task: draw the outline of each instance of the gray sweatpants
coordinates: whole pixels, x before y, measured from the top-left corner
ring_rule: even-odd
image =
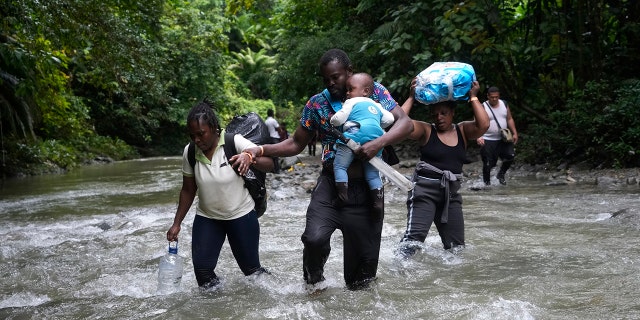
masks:
[[[445,195],[445,188],[441,188],[439,179],[428,178],[415,175],[414,181],[415,185],[414,189],[409,193],[407,201],[407,225],[405,233],[401,241],[417,241],[424,242],[432,223],[434,223],[441,238],[444,248],[447,249],[458,246],[464,246],[464,222],[462,208],[462,198],[458,191],[460,188],[460,181],[450,181],[449,191],[449,195]],[[441,223],[441,217],[445,202],[445,197],[449,197],[448,219],[448,223]]]

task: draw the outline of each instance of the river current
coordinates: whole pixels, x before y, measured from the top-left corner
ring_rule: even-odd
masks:
[[[181,183],[180,158],[170,157],[127,161],[81,168],[63,175],[51,175],[5,180],[0,191],[0,318],[5,319],[534,319],[640,319],[640,191],[637,186],[549,185],[532,177],[512,177],[508,185],[476,190],[476,180],[464,181],[463,188],[467,248],[455,253],[444,251],[434,226],[418,255],[408,260],[399,259],[394,253],[405,228],[406,216],[405,194],[391,184],[386,187],[386,212],[377,281],[368,290],[350,291],[345,288],[342,271],[342,234],[336,230],[332,239],[332,251],[325,270],[327,290],[317,295],[307,295],[302,278],[302,234],[309,195],[300,185],[280,184],[270,190],[269,209],[260,220],[261,230],[260,252],[262,264],[271,271],[271,275],[243,277],[226,243],[215,272],[222,278],[222,285],[216,291],[200,292],[197,288],[191,262],[191,229],[195,208],[191,209],[183,224],[178,253],[184,257],[185,267],[180,292],[169,295],[156,295],[158,261],[167,249],[165,234],[173,219]],[[316,173],[296,179],[314,181]]]

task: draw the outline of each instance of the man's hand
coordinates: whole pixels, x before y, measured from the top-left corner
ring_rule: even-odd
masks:
[[[233,168],[238,170],[239,174],[242,176],[246,175],[251,165],[255,163],[251,153],[247,151],[243,151],[242,153],[237,154],[233,156],[229,160]]]
[[[376,139],[366,143],[359,148],[354,151],[354,154],[360,159],[364,161],[367,161],[376,156],[377,154],[383,147]]]

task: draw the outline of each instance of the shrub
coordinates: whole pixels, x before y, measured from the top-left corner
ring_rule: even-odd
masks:
[[[564,109],[555,111],[548,116],[552,120],[550,124],[533,124],[527,134],[534,138],[522,143],[520,156],[525,162],[534,163],[548,162],[553,163],[568,162],[566,163],[585,162],[594,167],[614,167],[618,168],[640,166],[640,107],[640,80],[632,79],[614,84],[607,81],[593,81],[586,84],[584,89],[573,92],[568,100]]]

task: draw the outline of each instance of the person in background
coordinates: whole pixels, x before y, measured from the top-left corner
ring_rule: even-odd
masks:
[[[301,238],[303,245],[303,277],[311,294],[323,290],[324,267],[331,250],[330,243],[333,232],[337,229],[342,230],[344,251],[344,277],[347,287],[352,290],[366,288],[376,278],[383,224],[382,219],[371,214],[373,201],[363,174],[363,162],[374,157],[384,146],[403,141],[412,129],[412,123],[405,113],[400,109],[385,87],[375,81],[373,93],[370,98],[377,101],[394,116],[395,124],[383,135],[360,146],[355,152],[357,159],[353,161],[348,170],[349,181],[348,192],[349,197],[346,203],[338,205],[333,171],[336,137],[332,132],[330,117],[342,108],[342,104],[346,98],[346,81],[353,73],[353,67],[347,54],[339,49],[330,49],[323,54],[319,62],[319,73],[322,77],[326,89],[312,96],[303,108],[299,125],[291,137],[281,143],[246,149],[254,158],[264,156],[291,156],[299,154],[308,144],[317,129],[322,143],[322,168],[306,212],[306,226]]]
[[[318,139],[318,135],[317,131],[313,133],[313,138],[309,141],[308,146],[308,154],[311,156],[316,156],[316,147]]]
[[[289,136],[289,134],[286,127],[286,123],[282,123],[278,131],[279,135],[279,142],[286,140]]]
[[[435,224],[443,245],[446,250],[456,247],[463,247],[465,243],[462,198],[458,191],[461,185],[462,169],[466,159],[467,141],[481,137],[489,126],[489,119],[477,97],[479,86],[478,82],[474,81],[469,92],[470,101],[475,120],[453,123],[457,102],[453,101],[439,102],[428,106],[433,117],[433,124],[413,119],[413,129],[408,139],[416,140],[419,145],[419,161],[416,166],[412,179],[415,184],[414,189],[409,192],[407,202],[407,223],[406,230],[402,238],[399,252],[401,257],[409,258],[421,247],[414,242],[424,242],[432,223]],[[410,97],[403,104],[402,109],[409,114],[415,101],[415,79],[413,80]]]
[[[507,171],[513,163],[515,158],[515,149],[514,147],[518,140],[518,136],[514,120],[508,105],[505,101],[500,99],[500,92],[498,87],[490,87],[487,92],[487,100],[483,104],[485,110],[489,117],[490,123],[489,128],[482,137],[477,138],[477,143],[481,148],[480,152],[483,165],[483,181],[485,185],[490,185],[491,179],[491,171],[497,164],[498,158],[502,159],[501,165],[496,177],[500,184],[506,185],[506,180],[505,175]],[[501,139],[500,128],[509,128],[513,136],[513,142],[506,142]]]
[[[347,81],[347,99],[340,110],[332,116],[330,122],[335,127],[340,127],[345,137],[358,143],[363,144],[384,134],[384,129],[393,124],[393,115],[369,97],[374,90],[374,80],[368,73],[355,73]],[[352,150],[343,141],[337,140],[334,164],[334,176],[339,198],[342,202],[348,201],[348,179],[347,170],[354,158]],[[363,165],[364,175],[374,198],[373,209],[374,215],[381,216],[383,208],[382,180],[379,171],[367,161]],[[381,157],[382,149],[376,156]]]
[[[179,196],[179,202],[173,223],[166,235],[168,241],[177,241],[183,221],[197,194],[199,198],[192,233],[192,260],[197,283],[200,288],[207,289],[215,286],[220,282],[215,270],[223,243],[228,237],[229,245],[237,263],[244,275],[255,275],[267,272],[260,263],[258,247],[260,231],[254,201],[245,187],[243,178],[234,171],[236,167],[241,174],[245,174],[250,166],[265,172],[273,170],[273,161],[268,157],[255,158],[244,149],[257,146],[239,134],[234,135],[234,140],[238,154],[227,160],[224,151],[224,130],[220,127],[218,119],[210,103],[203,101],[194,106],[190,111],[187,118],[188,129],[191,139],[196,144],[195,153],[196,164],[192,167],[188,160],[188,145],[184,148],[182,166],[182,186]]]
[[[274,117],[274,111],[270,108],[267,112],[267,117],[265,120],[265,124],[267,125],[271,139],[271,142],[275,144],[276,143],[280,142],[280,126],[278,122]],[[273,173],[280,173],[280,163],[278,157],[273,157],[274,164],[274,168]]]

